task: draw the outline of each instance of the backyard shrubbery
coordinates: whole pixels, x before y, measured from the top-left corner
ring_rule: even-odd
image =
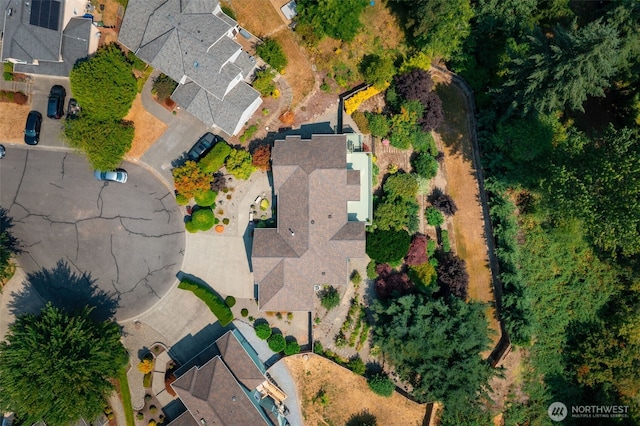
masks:
[[[233,319],[233,315],[230,309],[222,298],[210,288],[202,284],[183,278],[179,284],[178,288],[192,292],[207,305],[213,314],[215,315],[222,326],[228,325]]]
[[[214,173],[220,169],[225,163],[225,161],[233,149],[225,142],[218,142],[211,150],[209,153],[199,160],[198,165],[204,173]]]
[[[340,295],[338,291],[335,287],[331,286],[325,286],[323,290],[319,294],[321,300],[321,304],[325,309],[330,310],[336,307],[340,304]]]
[[[279,72],[282,72],[286,66],[288,61],[284,52],[280,44],[276,39],[267,38],[261,43],[256,46],[256,53],[268,64]]]
[[[300,346],[296,340],[292,337],[288,337],[286,342],[286,346],[284,350],[285,355],[289,356],[291,355],[298,354],[300,351]]]
[[[269,347],[273,352],[277,353],[281,352],[285,349],[286,345],[286,341],[283,335],[278,333],[276,334],[272,334],[268,339],[268,343]]]
[[[257,337],[263,340],[267,340],[271,335],[272,334],[272,330],[268,323],[264,322],[262,322],[255,325],[254,328]]]
[[[373,392],[379,395],[386,397],[391,397],[395,389],[395,385],[387,375],[382,373],[381,373],[370,376],[367,380],[368,385]]]

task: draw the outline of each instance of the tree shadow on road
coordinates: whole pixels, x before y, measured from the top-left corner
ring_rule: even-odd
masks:
[[[91,315],[95,321],[113,320],[118,304],[118,298],[111,294],[99,288],[88,272],[79,273],[72,271],[67,262],[61,259],[57,263],[55,267],[49,269],[43,268],[36,272],[27,274],[24,287],[21,291],[12,293],[13,299],[9,304],[9,310],[15,316],[34,311],[35,304],[50,303],[54,306],[69,312],[73,312],[87,306],[94,308]]]

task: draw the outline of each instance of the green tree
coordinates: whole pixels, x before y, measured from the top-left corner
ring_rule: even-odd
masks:
[[[503,99],[524,114],[534,111],[550,113],[567,109],[584,111],[583,104],[588,96],[605,96],[604,89],[611,85],[611,78],[616,72],[621,60],[620,38],[615,27],[597,20],[580,29],[568,31],[560,25],[556,26],[553,37],[548,37],[539,28],[529,37],[528,50],[524,55],[515,55],[508,66],[508,77],[502,92]]]
[[[271,335],[272,334],[272,330],[268,323],[264,322],[263,322],[256,324],[254,328],[256,333],[257,337],[263,340],[267,340]]]
[[[389,134],[390,128],[390,123],[388,119],[385,115],[381,114],[371,113],[366,113],[366,117],[368,118],[370,131],[372,135],[381,138],[385,137]]]
[[[394,231],[388,230],[376,230],[366,234],[366,251],[369,257],[379,263],[394,263],[404,258],[408,252],[411,240],[411,236],[404,230]]]
[[[279,72],[282,72],[288,63],[287,58],[280,44],[277,40],[271,38],[267,38],[261,43],[256,46],[256,53],[268,64]]]
[[[227,158],[233,149],[225,142],[221,141],[214,146],[209,153],[199,160],[197,164],[204,173],[215,173],[224,165]]]
[[[395,384],[385,373],[379,373],[373,375],[366,380],[368,384],[370,389],[375,393],[379,395],[387,397],[391,397],[395,389]]]
[[[404,173],[398,173],[388,177],[383,186],[384,191],[387,197],[393,199],[414,200],[416,196],[418,188],[418,185],[415,177],[410,174]]]
[[[368,4],[368,0],[302,0],[297,2],[297,18],[299,23],[303,24],[303,28],[312,28],[315,33],[319,35],[327,35],[338,40],[351,41],[362,27],[360,19],[360,14]]]
[[[418,153],[411,161],[411,163],[414,168],[416,173],[420,176],[425,178],[430,179],[436,176],[438,168],[438,162],[431,154],[427,153]]]
[[[70,146],[85,152],[89,161],[94,169],[103,170],[111,170],[119,166],[124,156],[131,147],[134,135],[133,123],[116,119],[109,119],[105,121],[95,121],[93,117],[84,112],[78,119],[65,121],[65,137]]]
[[[6,411],[14,411],[25,424],[32,424],[41,421],[51,425],[63,425],[74,424],[81,417],[92,421],[101,414],[113,389],[110,379],[116,377],[118,371],[127,361],[127,353],[120,341],[120,328],[114,321],[98,322],[91,319],[92,308],[84,307],[73,313],[69,313],[47,304],[38,315],[30,314],[21,315],[9,327],[9,331],[0,345],[0,408]]]
[[[340,295],[338,291],[335,287],[331,286],[325,286],[319,294],[321,300],[321,304],[327,311],[331,310],[336,307],[340,304]]]
[[[390,142],[392,146],[402,149],[407,149],[411,147],[416,138],[416,136],[421,130],[417,123],[422,117],[424,110],[422,104],[418,101],[406,101],[401,104],[399,113],[392,116],[390,122]]]
[[[408,200],[389,198],[385,198],[382,202],[376,205],[374,212],[374,221],[373,225],[375,229],[386,230],[398,230],[407,229],[412,233],[416,231],[410,224],[411,218],[416,217],[419,210],[419,205],[413,200]]]
[[[547,188],[549,196],[562,210],[562,216],[581,218],[584,222],[589,236],[597,247],[614,255],[632,256],[640,253],[640,173],[640,132],[636,129],[625,128],[617,130],[611,125],[606,132],[590,140],[584,139],[583,135],[574,135],[578,140],[577,152],[568,156],[563,163],[553,167]]]
[[[178,83],[173,80],[168,76],[164,74],[161,74],[153,80],[152,91],[158,98],[160,100],[164,100],[170,97],[178,85]]]
[[[435,285],[437,276],[434,266],[427,262],[420,265],[411,266],[408,271],[408,275],[412,282],[419,288],[425,290],[430,289],[430,288],[435,290]]]
[[[439,210],[434,207],[429,207],[425,210],[425,214],[428,225],[437,227],[441,226],[444,222],[444,216]]]
[[[203,172],[201,168],[193,161],[186,161],[184,165],[172,169],[172,173],[174,181],[174,185],[177,192],[188,199],[190,199],[211,189],[211,176]]]
[[[393,60],[389,53],[382,55],[365,55],[360,62],[360,71],[363,76],[366,83],[370,84],[379,89],[383,89],[392,79],[396,71]]]
[[[254,88],[263,96],[272,96],[276,89],[274,81],[274,77],[275,75],[273,71],[267,68],[259,69],[255,72],[255,76],[252,84]]]
[[[401,378],[411,383],[413,389],[412,394],[420,401],[442,401],[446,404],[454,397],[464,396],[469,401],[476,401],[479,393],[492,375],[491,368],[481,357],[480,353],[488,349],[489,341],[487,334],[488,326],[484,311],[486,306],[474,302],[466,303],[456,298],[434,300],[422,295],[409,295],[391,300],[387,306],[378,301],[372,306],[375,322],[373,342],[381,348],[386,360],[390,361]]]
[[[406,24],[412,37],[412,41],[420,50],[425,50],[431,55],[445,59],[450,59],[461,50],[463,41],[470,34],[471,28],[470,21],[473,16],[473,11],[469,0],[419,0],[408,2],[401,0],[392,0],[404,8],[407,16]]]
[[[8,211],[0,206],[0,281],[2,281],[9,278],[12,273],[11,257],[20,252],[18,245],[18,241],[9,230],[13,225],[12,218],[7,215]]]
[[[252,163],[252,156],[248,151],[241,149],[233,149],[227,158],[225,164],[228,173],[239,179],[245,180],[248,179],[255,170],[255,168]]]
[[[283,335],[279,333],[273,333],[268,339],[268,345],[271,350],[276,353],[282,352],[286,347],[286,341]]]
[[[101,49],[88,59],[77,62],[71,71],[70,76],[71,91],[83,109],[83,115],[91,117],[92,121],[100,122],[107,121],[119,121],[127,114],[137,93],[137,83],[132,71],[132,66],[123,53],[115,44],[111,44]]]

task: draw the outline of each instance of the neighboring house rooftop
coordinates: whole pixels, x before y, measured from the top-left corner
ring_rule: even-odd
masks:
[[[97,40],[91,42],[97,31],[93,26],[90,18],[84,18],[80,16],[73,16],[73,12],[65,9],[72,8],[73,4],[56,0],[34,0],[30,1],[8,0],[0,0],[3,7],[3,23],[2,60],[15,62],[14,71],[18,72],[60,76],[68,76],[75,63],[94,51],[97,46]]]
[[[171,426],[233,425],[273,425],[282,423],[283,418],[277,415],[277,410],[272,411],[273,401],[268,404],[262,404],[267,398],[259,391],[267,381],[264,367],[242,335],[236,330],[231,330],[215,341],[215,348],[209,347],[202,352],[207,355],[205,360],[198,354],[193,365],[190,361],[185,367],[176,371],[177,378],[171,385],[188,410],[170,423]],[[270,409],[265,409],[265,405]]]
[[[209,126],[216,126],[229,135],[235,135],[261,104],[260,94],[244,81],[253,71],[256,61],[247,54],[233,38],[238,32],[237,23],[223,13],[217,0],[130,0],[125,15],[119,35],[119,41],[135,52],[137,56],[180,83],[172,97],[179,105]]]
[[[289,136],[284,140],[276,141],[272,153],[273,182],[277,205],[277,229],[255,229],[252,253],[252,262],[255,281],[258,285],[258,297],[260,309],[268,311],[313,311],[315,297],[314,285],[342,285],[347,283],[349,274],[347,262],[349,258],[365,257],[365,228],[370,216],[363,219],[349,209],[349,202],[369,204],[371,195],[370,174],[371,162],[367,153],[360,153],[366,160],[358,163],[362,169],[353,169],[355,162],[349,162],[347,153],[347,135],[314,135],[309,141],[297,136]],[[362,179],[362,174],[369,176],[368,180]]]

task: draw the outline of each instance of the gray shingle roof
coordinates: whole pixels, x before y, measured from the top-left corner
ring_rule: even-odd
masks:
[[[348,172],[346,162],[346,137],[342,135],[314,135],[311,140],[303,140],[298,136],[275,142],[272,152],[274,187],[278,206],[277,229],[255,229],[252,256],[254,278],[259,287],[259,302],[261,310],[283,311],[313,311],[314,298],[313,286],[326,284],[343,285],[348,281],[347,258],[365,257],[365,224],[361,222],[348,222],[347,203],[354,195],[359,196],[353,175]]]
[[[4,24],[3,28],[2,57],[3,61],[10,58],[31,63],[35,60],[57,62],[61,61],[62,26],[64,14],[64,3],[56,0],[50,0],[54,3],[58,4],[61,12],[59,15],[57,29],[53,30],[30,24],[31,2],[26,2],[22,0],[2,0],[1,4]],[[10,8],[12,12],[10,16],[8,12]]]
[[[195,423],[191,422],[182,415],[170,423],[171,426],[189,426],[200,423],[203,418],[207,425],[251,425],[270,424],[264,411],[249,396],[250,392],[266,380],[236,336],[237,331],[230,331],[214,342],[220,354],[214,356],[201,365],[197,364],[179,376],[171,385],[186,407]],[[176,374],[185,370],[179,369]]]
[[[92,23],[90,19],[76,17],[71,19],[63,31],[62,44],[62,54],[63,62],[40,62],[39,65],[27,64],[15,64],[15,72],[62,76],[68,76],[75,63],[80,59],[87,57],[89,46]]]
[[[177,87],[172,97],[180,106],[211,127],[215,125],[230,135],[235,134],[261,102],[259,93],[249,86],[243,79],[253,71],[255,63],[229,35],[236,23],[221,12],[214,14],[219,2],[212,0],[167,0],[163,2],[138,0],[130,0],[118,39],[142,59],[177,81],[185,83]],[[199,85],[201,92],[185,85]]]

